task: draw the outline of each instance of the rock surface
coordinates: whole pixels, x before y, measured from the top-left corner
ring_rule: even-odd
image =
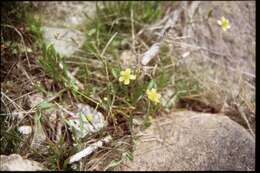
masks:
[[[43,36],[47,43],[52,43],[55,49],[60,55],[65,56],[69,56],[79,50],[79,49],[83,44],[85,40],[84,34],[77,30],[71,29],[62,28],[50,27],[45,26],[45,27],[41,28],[43,29]]]
[[[171,56],[177,55],[176,57],[180,56],[183,58],[176,58],[175,62],[178,69],[185,69],[191,72],[193,78],[197,80],[200,84],[206,88],[207,92],[217,92],[209,97],[213,97],[216,104],[227,103],[225,107],[223,105],[223,112],[235,121],[247,128],[251,128],[254,134],[255,128],[255,108],[242,103],[246,102],[255,105],[255,59],[256,61],[255,49],[256,41],[255,43],[256,30],[255,1],[235,1],[231,2],[217,1],[209,1],[205,2],[199,1],[180,1],[175,3],[175,8],[174,12],[179,11],[176,24],[169,31],[165,40],[169,45],[172,45],[172,51]],[[229,20],[231,28],[225,32],[221,28],[216,21],[223,16]],[[239,112],[244,112],[247,119],[248,123],[241,117]],[[237,103],[241,103],[237,106],[240,110],[235,113],[237,108],[233,105]],[[220,90],[226,96],[219,97]],[[176,80],[181,77],[174,74]],[[243,99],[238,98],[243,95]],[[234,99],[236,95],[240,96]],[[175,40],[179,37],[179,41]]]
[[[96,2],[86,1],[69,1],[65,2],[57,1],[56,2],[52,1],[46,2],[41,1],[35,2],[37,1],[33,2],[35,6],[39,8],[40,13],[43,17],[43,24],[54,27],[72,27],[70,26],[76,27],[83,24],[84,23],[86,19],[86,15],[90,17],[94,15],[96,10]]]
[[[119,169],[124,171],[135,170],[155,171],[158,170],[184,171],[191,170],[195,171],[210,170],[255,170],[255,139],[241,126],[227,117],[219,114],[196,113],[188,111],[184,111],[182,112],[176,112],[167,116],[161,117],[155,120],[150,127],[146,129],[137,142],[133,155],[134,161],[126,161]]]
[[[80,49],[83,44],[85,40],[85,36],[81,31],[85,29],[84,25],[87,19],[86,15],[90,17],[95,14],[96,6],[96,2],[86,2],[74,1],[72,2],[34,2],[34,5],[39,8],[39,12],[35,14],[35,18],[37,16],[41,18],[43,26],[42,28],[43,32],[43,37],[47,43],[53,43],[55,49],[60,55],[68,57],[75,53]]]
[[[23,159],[20,155],[16,154],[12,154],[8,156],[4,155],[1,155],[0,158],[0,171],[35,171],[46,170],[41,164],[35,161],[30,160],[26,159]]]
[[[77,116],[77,118],[70,119],[68,120],[68,124],[70,127],[70,128],[75,130],[76,134],[76,136],[80,138],[84,138],[86,135],[95,133],[99,131],[107,126],[107,122],[106,122],[104,117],[102,113],[97,111],[93,108],[88,105],[82,104],[78,103],[80,104],[77,104],[78,109],[76,114]]]

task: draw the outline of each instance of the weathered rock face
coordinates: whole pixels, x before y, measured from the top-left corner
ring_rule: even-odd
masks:
[[[35,2],[37,1],[33,2],[34,5],[39,8],[39,12],[43,17],[43,24],[46,25],[54,27],[60,27],[75,26],[82,25],[84,22],[86,18],[86,14],[91,17],[95,14],[96,8],[96,2],[84,1],[70,1],[64,2],[52,1],[46,2],[41,1]]]
[[[132,170],[154,170],[168,170],[177,171],[194,170],[192,171],[201,170],[255,170],[255,139],[241,126],[225,116],[217,114],[196,113],[188,111],[176,112],[166,116],[157,119],[152,122],[152,125],[144,131],[136,144],[135,150],[133,154],[134,161],[126,161],[125,163],[120,169],[125,171]]]
[[[8,156],[4,155],[1,155],[0,158],[0,171],[33,171],[46,170],[41,164],[35,161],[24,159],[19,155],[17,154],[12,154]]]
[[[43,36],[47,43],[51,43],[53,44],[56,51],[61,55],[65,56],[69,56],[73,54],[74,52],[78,51],[83,44],[85,40],[84,34],[80,32],[80,31],[72,29],[61,28],[51,27],[47,27],[47,26],[42,28],[43,30]]]

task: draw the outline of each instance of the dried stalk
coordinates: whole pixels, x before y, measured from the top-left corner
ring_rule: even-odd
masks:
[[[103,146],[104,143],[109,143],[112,139],[113,138],[109,135],[110,136],[107,136],[101,140],[93,144],[92,144],[86,148],[81,151],[70,157],[69,162],[70,164],[76,162],[80,160],[84,157],[88,156],[99,148]]]

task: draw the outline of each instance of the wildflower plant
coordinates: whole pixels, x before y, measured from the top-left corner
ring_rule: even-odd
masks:
[[[131,72],[132,74],[131,69],[127,68],[125,71],[121,71],[120,74],[119,81],[125,83],[123,84],[128,85],[130,82],[130,80],[135,80],[136,79],[136,75],[131,74]]]
[[[157,90],[154,88],[150,89],[149,88],[146,92],[147,95],[149,100],[150,100],[156,104],[160,103],[160,98],[161,96],[158,92],[157,94]]]
[[[229,25],[229,21],[230,20],[226,19],[223,15],[220,20],[219,20],[216,22],[220,25],[224,32],[225,30],[226,32],[226,30],[231,28],[230,23]]]

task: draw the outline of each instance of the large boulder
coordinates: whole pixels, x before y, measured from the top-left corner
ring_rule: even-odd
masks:
[[[255,170],[255,140],[246,129],[230,119],[226,116],[219,114],[214,114],[198,113],[187,111],[182,112],[175,112],[169,115],[161,117],[152,121],[152,125],[140,134],[139,140],[137,140],[133,154],[133,161],[127,160],[119,169],[124,171],[135,170],[155,171],[158,170],[184,171],[221,170]]]
[[[8,156],[4,155],[0,155],[0,171],[35,171],[46,170],[41,164],[35,161],[30,160],[26,159],[23,159],[20,155],[16,154],[12,154]]]

